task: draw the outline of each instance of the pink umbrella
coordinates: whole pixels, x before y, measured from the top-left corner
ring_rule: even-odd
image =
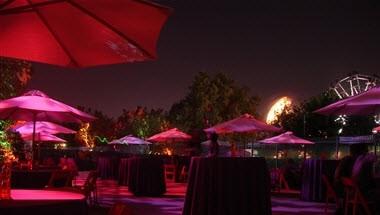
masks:
[[[315,143],[308,140],[300,138],[294,135],[293,132],[286,132],[284,133],[279,135],[259,141],[260,143],[269,144],[273,144],[276,146],[276,167],[277,169],[278,155],[278,148],[277,146],[280,144],[301,145],[311,145]],[[304,153],[304,158],[306,158],[306,150]]]
[[[176,128],[175,128],[159,133],[150,137],[147,139],[148,141],[161,142],[167,142],[180,141],[178,142],[188,141],[192,138],[191,136],[183,132]]]
[[[379,133],[380,131],[380,126],[373,128],[372,131],[374,133]]]
[[[373,88],[358,95],[341,100],[327,106],[319,109],[314,112],[324,115],[365,115],[378,114],[380,111],[380,88]]]
[[[56,134],[60,133],[69,134],[73,134],[77,132],[75,131],[67,128],[54,123],[43,121],[36,121],[35,130],[36,133],[39,133],[44,132],[50,134]],[[11,127],[11,131],[12,130],[21,134],[22,135],[33,134],[33,129],[34,123],[32,122],[27,122],[25,123],[17,124]]]
[[[76,66],[81,67],[130,62],[141,61],[156,58],[156,45],[160,32],[170,13],[170,9],[151,2],[139,0],[22,0],[2,0],[0,4],[0,55],[8,57],[64,66]]]
[[[36,121],[42,121],[65,122],[74,122],[78,123],[83,122],[88,122],[96,119],[92,116],[74,108],[58,101],[52,99],[42,92],[37,90],[33,90],[28,92],[21,96],[12,98],[6,100],[0,101],[0,119],[7,119],[29,121],[33,122],[32,146],[33,146],[36,126]]]
[[[235,119],[234,119],[218,124],[212,127],[208,128],[204,130],[206,133],[216,133],[220,134],[225,133],[235,133],[256,132],[279,132],[283,130],[281,129],[276,127],[265,123],[258,120],[253,117],[253,116],[249,114],[245,114]]]
[[[295,145],[293,144],[306,145],[313,144],[315,143],[308,140],[300,138],[294,135],[293,132],[285,132],[285,133],[269,138],[259,141],[260,143],[269,144],[288,144]]]
[[[34,141],[41,142],[67,142],[66,140],[56,137],[55,135],[43,132],[39,133],[36,133]],[[33,135],[31,134],[26,134],[21,136],[24,141],[32,141],[33,143]]]

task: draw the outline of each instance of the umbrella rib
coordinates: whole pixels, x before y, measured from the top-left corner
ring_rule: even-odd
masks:
[[[98,17],[90,11],[86,9],[77,3],[74,2],[70,0],[65,0],[69,3],[89,16],[97,21],[110,29],[114,32],[119,36],[126,40],[130,43],[139,48],[143,53],[143,54],[152,59],[154,59],[156,58],[138,44],[133,40],[128,37],[120,31],[104,20]]]
[[[34,7],[38,7],[45,6],[62,2],[66,1],[64,0],[49,0],[51,1],[47,1],[38,3],[32,3],[28,1],[29,4],[25,6],[21,6],[3,10],[0,10],[0,14],[3,15],[17,13],[27,12],[32,11]],[[0,9],[11,3],[16,0],[10,0],[0,5]]]
[[[30,5],[32,8],[36,13],[41,20],[45,25],[48,30],[52,35],[55,39],[66,54],[74,65],[77,66],[79,66],[78,62],[77,62],[69,52],[68,50],[56,34],[51,28],[49,24],[48,24],[46,20],[41,14],[32,4],[30,1],[31,0],[27,0]],[[60,1],[62,0],[58,0]]]

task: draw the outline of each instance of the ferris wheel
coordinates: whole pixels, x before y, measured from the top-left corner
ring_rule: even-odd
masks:
[[[355,73],[354,73],[338,81],[334,84],[332,88],[339,98],[341,99],[353,96],[359,94],[377,86],[377,84],[380,80],[379,76],[373,75],[366,75]]]

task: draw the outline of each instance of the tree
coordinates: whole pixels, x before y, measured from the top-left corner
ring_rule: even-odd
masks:
[[[31,78],[31,64],[25,61],[17,60],[6,58],[0,57],[0,99],[5,99],[10,97],[17,96],[25,90],[26,85]]]
[[[204,128],[208,127],[220,122],[228,120],[246,113],[257,115],[257,106],[259,102],[259,97],[251,96],[248,88],[239,86],[231,79],[223,73],[219,73],[212,77],[206,73],[202,72],[196,75],[185,98],[174,104],[169,111],[169,119],[174,125],[188,132],[192,133],[196,131],[200,132]]]
[[[166,130],[170,127],[165,113],[162,109],[151,109],[149,110],[145,107],[138,107],[134,110],[130,111],[124,110],[121,116],[117,120],[115,128],[115,133],[117,137],[122,137],[126,135],[131,134],[142,138],[146,138],[160,132]]]

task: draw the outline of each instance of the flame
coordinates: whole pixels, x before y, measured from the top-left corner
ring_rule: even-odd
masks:
[[[163,154],[171,156],[172,154],[172,150],[171,150],[168,148],[164,148],[163,153]]]
[[[286,109],[287,108],[291,106],[292,102],[290,98],[285,96],[277,100],[274,105],[270,108],[269,113],[268,111],[266,122],[269,124],[271,124],[277,120],[279,115],[285,111]]]

